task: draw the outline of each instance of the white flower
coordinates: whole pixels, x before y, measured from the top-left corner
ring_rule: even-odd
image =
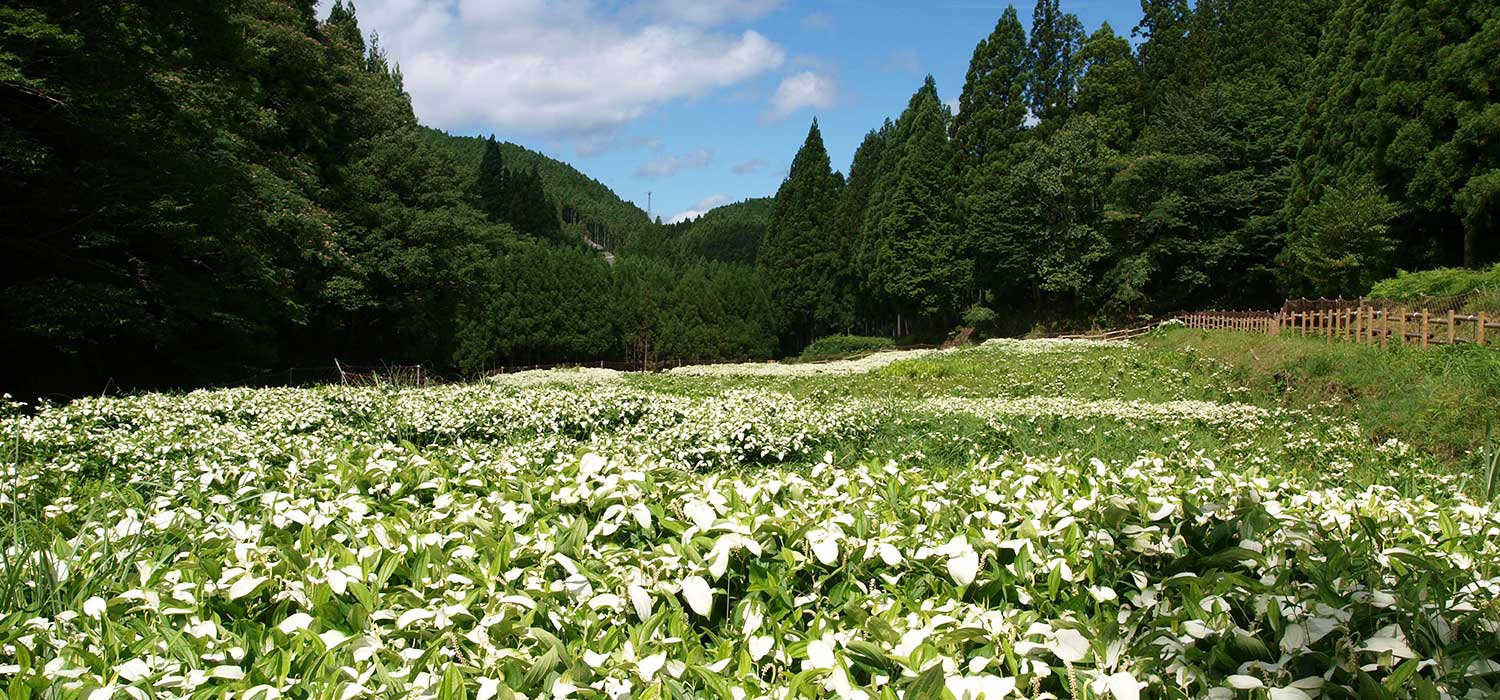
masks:
[[[945,688],[958,700],[1002,700],[1014,692],[1017,686],[1015,677],[1001,677],[988,674],[983,675],[951,676],[945,680]]]
[[[1263,688],[1264,684],[1261,680],[1255,677],[1241,674],[1234,674],[1226,677],[1225,684],[1233,688],[1240,690],[1249,690]]]
[[[825,529],[815,529],[809,531],[806,536],[816,558],[823,564],[829,566],[835,565],[839,558],[839,548],[836,534]]]
[[[277,629],[283,633],[289,635],[308,628],[313,621],[313,617],[306,613],[299,612],[289,616],[278,625]]]
[[[1358,647],[1358,651],[1380,653],[1389,653],[1396,658],[1416,658],[1416,654],[1407,643],[1404,634],[1398,625],[1388,625],[1377,632]]]
[[[141,680],[150,675],[150,668],[143,659],[136,658],[113,667],[114,672],[127,681],[133,683]]]
[[[966,586],[973,582],[977,575],[979,564],[979,558],[976,552],[970,551],[951,557],[947,562],[947,569],[949,574],[959,586]]]
[[[637,670],[641,678],[645,681],[650,682],[654,676],[662,667],[666,661],[666,653],[658,653],[641,659],[637,663]]]
[[[1117,700],[1138,700],[1141,689],[1145,687],[1146,683],[1137,681],[1133,674],[1122,670],[1105,677],[1107,690]]]
[[[682,592],[693,612],[705,617],[711,615],[713,592],[709,584],[700,576],[690,576],[681,581]]]
[[[239,680],[243,679],[245,674],[243,669],[239,666],[227,665],[220,665],[209,669],[208,673],[209,677],[218,679],[229,680]]]
[[[627,588],[627,592],[637,617],[643,622],[652,615],[653,605],[652,598],[645,588],[638,585],[632,585]]]
[[[250,575],[247,573],[238,579],[232,584],[227,593],[228,600],[236,600],[252,593],[263,583],[267,580],[265,577],[258,577]]]
[[[810,642],[806,650],[807,659],[803,667],[813,669],[829,669],[835,666],[835,658],[831,640],[827,637]]]
[[[98,596],[94,596],[85,601],[83,608],[84,614],[95,619],[100,619],[107,611],[107,604],[105,600]]]
[[[1074,629],[1066,628],[1057,630],[1050,648],[1057,657],[1065,662],[1074,663],[1081,661],[1088,655],[1090,649],[1088,641],[1081,633]]]
[[[770,651],[774,644],[774,639],[769,636],[757,636],[749,638],[748,647],[748,651],[752,661],[758,661]]]

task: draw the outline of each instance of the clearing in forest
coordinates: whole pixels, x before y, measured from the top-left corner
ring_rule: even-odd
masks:
[[[562,370],[470,385],[412,388],[239,389],[95,399],[2,414],[9,478],[0,497],[8,517],[0,580],[0,682],[15,697],[171,697],[228,693],[251,700],[308,692],[317,697],[545,698],[598,697],[1093,698],[1439,696],[1494,693],[1499,669],[1500,518],[1451,463],[1394,439],[1377,439],[1326,407],[1290,408],[1255,398],[1228,367],[1178,347],[1070,341],[992,341],[977,348],[875,356],[847,363],[699,368],[652,375]]]

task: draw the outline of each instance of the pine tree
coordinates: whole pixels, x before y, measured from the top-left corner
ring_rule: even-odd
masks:
[[[878,324],[886,308],[886,300],[875,285],[869,283],[878,248],[873,237],[865,229],[866,213],[871,204],[877,182],[891,162],[883,156],[892,149],[895,126],[888,118],[880,129],[869,132],[856,151],[850,168],[848,182],[838,203],[836,227],[841,256],[845,263],[842,267],[839,288],[842,295],[853,300],[850,305],[857,319]]]
[[[1025,32],[1013,6],[1006,9],[990,36],[976,45],[959,102],[959,110],[952,123],[953,141],[966,169],[976,167],[990,157],[1003,154],[1024,136],[1027,116],[1025,93],[1029,80],[1027,69],[1030,59]]]
[[[501,152],[494,137],[490,136],[485,145],[474,190],[480,203],[480,208],[493,223],[506,223],[509,218],[509,203],[506,191],[506,172]]]
[[[1190,32],[1193,22],[1193,11],[1186,0],[1141,0],[1143,16],[1133,31],[1133,35],[1144,39],[1137,49],[1147,91],[1147,106],[1153,107],[1161,96],[1199,82],[1193,74],[1194,70]]]
[[[1031,113],[1045,125],[1064,118],[1072,107],[1078,76],[1078,64],[1074,57],[1081,47],[1085,39],[1081,23],[1075,14],[1061,12],[1058,0],[1038,0],[1034,8],[1029,49],[1027,98]]]
[[[1343,0],[1325,33],[1308,88],[1305,116],[1299,128],[1301,147],[1295,185],[1287,204],[1297,235],[1313,235],[1322,225],[1309,218],[1329,192],[1351,188],[1370,173],[1387,199],[1405,204],[1405,214],[1391,224],[1391,234],[1401,246],[1399,257],[1421,265],[1480,264],[1500,256],[1500,156],[1493,144],[1500,142],[1500,121],[1493,76],[1500,75],[1500,51],[1495,50],[1500,21],[1493,3],[1480,0],[1401,0],[1393,2]]]
[[[1080,114],[1091,114],[1098,118],[1110,145],[1120,151],[1134,140],[1141,127],[1143,91],[1140,70],[1128,41],[1115,33],[1106,22],[1084,43],[1074,58],[1079,76],[1074,111]]]
[[[962,218],[958,208],[954,151],[948,139],[948,111],[938,98],[935,81],[930,76],[912,98],[898,122],[893,146],[882,158],[892,160],[877,182],[864,226],[876,251],[870,279],[890,299],[905,319],[919,318],[930,331],[955,318],[964,294],[972,286],[973,270],[963,237]]]
[[[836,304],[834,289],[842,262],[834,228],[834,215],[843,179],[833,172],[816,118],[803,144],[794,159],[788,176],[777,192],[765,238],[760,251],[759,265],[765,272],[772,303],[778,312],[785,335],[792,344],[800,346],[810,342],[815,335],[831,330],[830,317],[830,307]]]

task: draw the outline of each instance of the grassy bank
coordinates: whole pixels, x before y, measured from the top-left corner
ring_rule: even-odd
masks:
[[[1301,337],[1275,337],[1241,333],[1177,329],[1158,332],[1137,342],[1149,348],[1181,354],[1195,366],[1194,374],[1225,373],[1232,384],[1249,390],[1244,400],[1262,404],[1311,407],[1357,421],[1367,433],[1378,439],[1393,437],[1449,459],[1461,461],[1483,443],[1487,423],[1500,429],[1500,352],[1472,346],[1443,347],[1424,351],[1396,347],[1384,349]]]

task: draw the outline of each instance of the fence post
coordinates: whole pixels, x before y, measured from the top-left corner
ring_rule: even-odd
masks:
[[[1424,308],[1422,312],[1421,336],[1421,348],[1425,350],[1429,345],[1430,312]]]
[[[1448,344],[1453,345],[1456,341],[1456,311],[1451,308],[1448,312]]]
[[[1382,348],[1388,348],[1390,339],[1390,329],[1389,308],[1380,310],[1381,326],[1381,338],[1380,343]]]
[[[1485,312],[1481,311],[1477,315],[1478,325],[1476,334],[1477,344],[1482,346],[1486,344],[1487,318]]]
[[[1407,333],[1407,324],[1409,313],[1405,307],[1399,307],[1400,318],[1399,323],[1400,340],[1402,347],[1406,346],[1408,342]]]

